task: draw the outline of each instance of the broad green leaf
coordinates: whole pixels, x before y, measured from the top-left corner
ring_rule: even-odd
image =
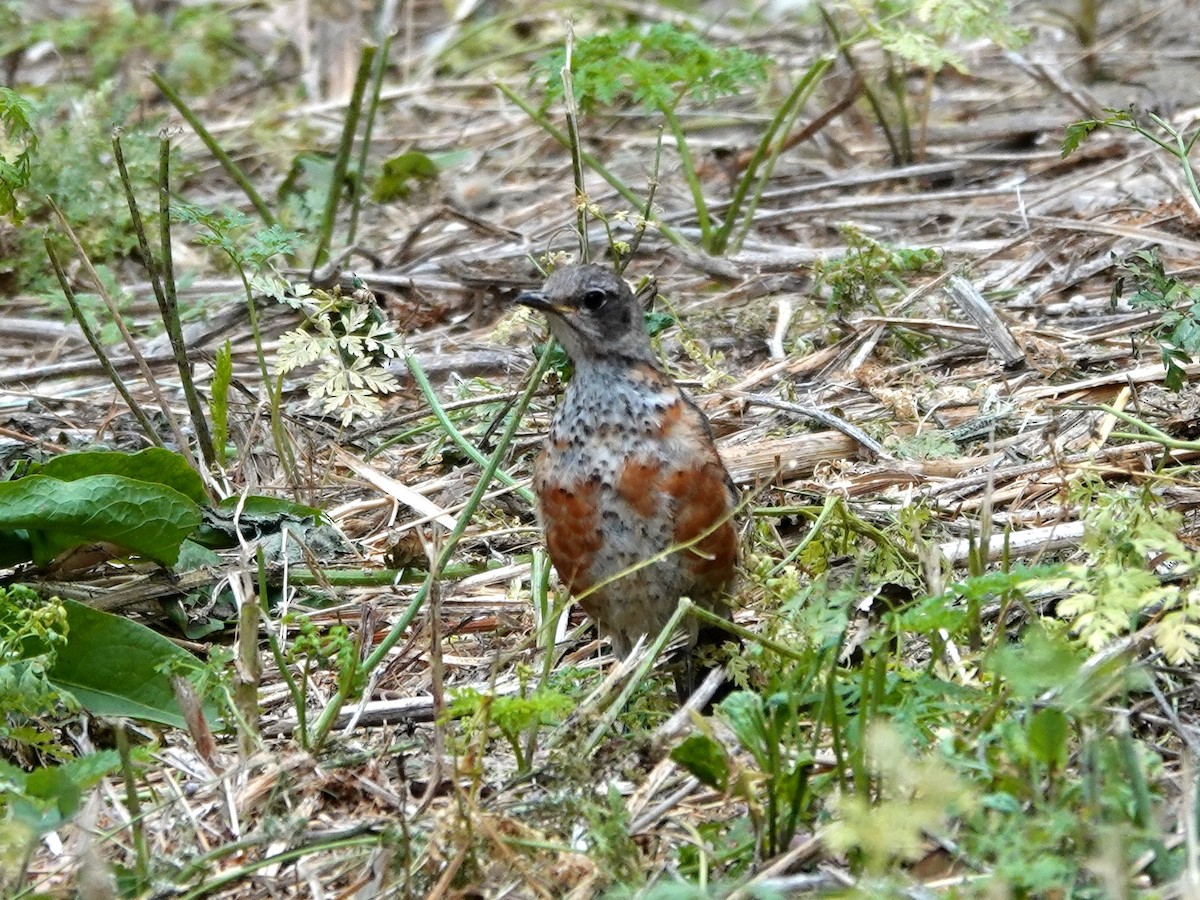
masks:
[[[87,451],[60,455],[33,469],[30,474],[50,477],[65,481],[74,481],[94,475],[116,475],[138,481],[170,487],[200,506],[208,500],[199,473],[190,467],[181,455],[161,448],[149,448],[132,454],[113,451]]]
[[[200,512],[195,502],[169,486],[144,482],[117,475],[95,475],[67,481],[41,474],[0,484],[0,531],[28,530],[35,563],[45,564],[65,549],[92,541],[106,541],[136,554],[171,566],[176,562],[181,542],[200,524]]]
[[[72,693],[83,707],[96,716],[122,716],[182,728],[185,724],[170,682],[170,668],[195,669],[199,665],[195,657],[145,626],[125,618],[99,611],[73,601],[64,601],[68,617],[67,643],[58,648],[54,664],[47,673],[54,686]]]
[[[701,734],[692,734],[671,751],[671,758],[685,768],[702,783],[717,790],[724,791],[728,783],[729,773],[729,762],[726,752],[720,743],[711,737]]]

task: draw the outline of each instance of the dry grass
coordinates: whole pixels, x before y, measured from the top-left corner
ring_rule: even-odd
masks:
[[[937,78],[922,161],[893,168],[873,122],[853,103],[782,156],[741,250],[719,259],[680,249],[650,230],[627,274],[654,276],[681,325],[663,336],[662,356],[712,419],[728,467],[782,547],[793,547],[805,532],[770,509],[841,495],[866,522],[919,506],[932,515],[920,568],[934,593],[991,517],[990,558],[1038,560],[1072,554],[1083,530],[1070,488],[1086,477],[1119,486],[1195,459],[1195,448],[1112,437],[1131,428],[1103,405],[1191,438],[1196,392],[1165,393],[1156,352],[1136,341],[1147,314],[1109,302],[1113,259],[1156,243],[1168,270],[1189,278],[1200,261],[1196,214],[1177,170],[1131,134],[1101,133],[1064,161],[1059,146],[1067,123],[1129,102],[1194,103],[1181,78],[1195,49],[1172,24],[1191,13],[1170,1],[1104,10],[1108,36],[1097,51],[1118,80],[1084,85],[1080,49],[1039,6],[1019,9],[1033,36],[1018,56],[982,42],[960,48],[971,71]],[[158,735],[145,770],[143,825],[154,864],[174,873],[185,897],[593,896],[615,881],[664,872],[699,824],[745,814],[743,799],[707,790],[665,755],[689,722],[667,722],[669,691],[651,681],[636,700],[641,732],[627,722],[588,755],[578,753],[619,683],[597,677],[578,693],[578,710],[538,745],[533,777],[520,778],[506,744],[477,729],[432,721],[453,689],[516,690],[521,668],[543,665],[534,645],[529,556],[539,539],[521,489],[554,400],[547,383],[502,465],[517,486],[493,485],[431,599],[317,758],[297,748],[292,700],[264,652],[259,740],[251,748],[219,735],[216,758],[206,763],[187,734]],[[573,247],[570,158],[491,86],[494,78],[526,92],[529,60],[562,38],[561,14],[509,8],[486,32],[487,10],[451,22],[439,4],[403,4],[386,26],[397,34],[370,156],[375,164],[410,148],[463,156],[405,203],[365,204],[355,245],[340,256],[344,284],[356,273],[378,294],[455,418],[476,444],[521,389],[541,327],[510,304],[514,291],[538,280],[529,256]],[[381,447],[383,440],[430,422],[427,403],[409,379],[380,421],[339,429],[286,385],[287,428],[299,447],[301,482],[288,485],[271,449],[244,307],[235,282],[181,243],[175,270],[199,275],[180,295],[205,313],[186,330],[202,382],[215,349],[229,339],[235,350],[234,440],[243,451],[226,485],[293,496],[327,510],[358,551],[355,568],[418,567],[414,579],[386,587],[282,584],[282,595],[321,627],[343,622],[370,644],[409,606],[426,563],[479,478],[435,427]],[[195,101],[203,121],[269,196],[299,149],[335,147],[361,41],[375,29],[375,16],[339,22],[277,3],[230,11],[239,39],[272,62]],[[134,426],[73,326],[60,324],[38,296],[4,299],[0,375],[6,457],[94,445],[139,446]],[[128,818],[120,779],[106,780],[75,822],[38,847],[28,882],[57,897],[112,878],[104,861],[130,863]],[[812,265],[844,252],[843,222],[895,247],[941,249],[945,266],[884,294],[885,308],[831,308],[813,292]],[[686,110],[710,198],[728,196],[722,163],[749,149],[771,110],[743,101]],[[638,8],[637,15],[684,20],[774,59],[777,79],[807,66],[825,40],[818,28],[789,21],[746,27],[661,8]],[[657,135],[654,117],[634,111],[582,118],[583,144],[634,186],[644,186]],[[772,879],[812,892],[853,883],[846,860],[803,831],[784,854],[741,874],[740,897]],[[164,580],[158,573],[90,573],[52,587],[158,623]],[[180,189],[192,203],[241,202],[186,127],[175,140],[199,171]],[[1186,701],[1142,708],[1139,726],[1178,751],[1194,733]],[[667,153],[657,197],[663,222],[690,235],[689,200],[672,155]],[[144,275],[131,260],[117,267],[134,322],[151,320],[153,303]],[[838,105],[853,79],[835,67],[797,126]],[[130,60],[120,72],[148,121],[165,108]],[[772,615],[760,585],[747,581],[739,622],[753,629]],[[586,636],[567,647],[555,665],[608,671]],[[883,445],[883,456],[795,406],[832,413]],[[58,74],[61,61],[32,55],[20,62],[15,83]],[[336,687],[326,671],[309,678],[309,709],[319,714]],[[217,589],[243,564],[236,558],[187,584],[189,590]],[[145,347],[173,402],[178,402],[163,343]],[[1191,511],[1196,487],[1183,477],[1167,490],[1174,509]],[[268,355],[293,315],[275,308],[267,312]],[[597,179],[589,198],[611,214],[627,205]],[[952,279],[989,297],[981,317],[952,289]],[[153,403],[131,368],[118,362],[137,398]],[[601,16],[579,10],[574,28],[582,34]],[[931,457],[920,450],[933,435],[945,452]],[[609,791],[624,797],[621,816],[610,811]],[[288,101],[301,83],[309,100]],[[763,536],[747,524],[747,545]]]

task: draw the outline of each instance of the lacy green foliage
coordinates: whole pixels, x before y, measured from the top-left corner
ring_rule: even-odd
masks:
[[[285,373],[302,366],[319,363],[317,372],[308,378],[309,393],[321,403],[325,414],[338,415],[344,426],[359,418],[371,418],[383,413],[378,395],[398,390],[399,382],[385,365],[403,355],[403,338],[395,332],[370,291],[360,288],[345,297],[336,286],[332,293],[314,288],[309,294],[297,289],[282,297],[285,302],[307,315],[301,327],[282,336],[277,355],[279,370]]]
[[[494,727],[508,744],[515,756],[519,770],[528,771],[530,760],[521,739],[543,727],[560,724],[575,707],[576,701],[573,697],[550,686],[541,686],[532,691],[506,695],[487,694],[472,688],[465,688],[455,692],[446,710],[447,717],[463,719],[464,733],[468,736],[481,730],[485,732]]]
[[[765,82],[767,58],[736,48],[716,48],[696,35],[663,22],[647,29],[633,26],[578,38],[573,49],[571,69],[575,96],[582,110],[628,101],[651,108],[673,108],[685,95],[707,103]],[[562,70],[566,62],[565,49],[558,49],[538,62],[533,78],[545,81],[547,104],[563,97]]]
[[[1,146],[3,151],[0,155],[0,216],[13,216],[14,224],[20,225],[24,218],[18,207],[17,194],[28,186],[31,178],[31,163],[38,139],[34,127],[35,112],[31,103],[10,88],[0,86],[0,121],[4,126],[6,139]],[[11,144],[20,148],[9,158]]]
[[[784,121],[793,115],[827,67],[829,60],[818,60],[801,79],[768,126],[752,160],[736,184],[723,222],[718,223],[710,213],[684,125],[675,112],[686,97],[702,104],[765,83],[767,59],[736,48],[719,48],[676,26],[662,23],[649,28],[629,27],[581,37],[570,50],[571,80],[574,98],[582,110],[632,103],[660,113],[678,150],[680,165],[692,196],[702,246],[711,253],[724,253],[736,223],[742,218],[752,183],[758,185],[748,208],[752,210],[775,159],[769,145]],[[535,66],[532,78],[547,83],[541,114],[519,99],[517,103],[559,141],[563,139],[542,115],[552,102],[565,96],[563,72],[567,59],[566,47],[548,55]],[[633,202],[633,192],[585,153],[579,157],[612,184],[625,199]],[[663,234],[676,243],[681,239],[671,229],[663,228]],[[581,227],[587,217],[580,215]],[[657,153],[654,170],[657,178]]]
[[[1158,619],[1153,638],[1169,662],[1176,665],[1192,664],[1200,654],[1200,589],[1194,579],[1200,567],[1200,553],[1183,543],[1177,535],[1183,521],[1178,513],[1162,504],[1149,490],[1126,492],[1104,489],[1090,498],[1084,519],[1086,531],[1081,545],[1087,559],[1067,566],[1065,578],[1067,595],[1058,605],[1057,612],[1089,648],[1096,651],[1138,628],[1151,613]],[[1170,572],[1173,581],[1167,583],[1153,568]]]
[[[612,881],[621,882],[627,891],[632,887],[642,888],[647,880],[641,848],[632,836],[628,810],[620,790],[616,785],[610,784],[603,800],[583,805],[583,811],[588,827],[587,835],[591,843],[590,855]],[[619,889],[611,892],[613,897],[633,896],[640,897],[645,895],[639,890],[626,892]]]
[[[814,291],[827,291],[827,308],[845,313],[870,304],[883,313],[884,305],[881,293],[887,287],[899,292],[907,291],[903,276],[940,271],[944,263],[941,251],[925,248],[911,249],[895,248],[870,238],[854,225],[844,224],[840,227],[848,247],[842,256],[819,260],[813,267]]]
[[[1026,32],[1011,25],[1009,4],[1003,0],[880,0],[874,4],[850,3],[862,17],[863,23],[885,50],[917,66],[937,72],[947,65],[964,73],[968,69],[961,56],[946,45],[952,40],[966,42],[987,39],[1002,47],[1014,47],[1027,40]]]
[[[285,659],[290,663],[301,663],[300,690],[307,690],[311,675],[317,671],[332,671],[335,675],[340,689],[344,689],[347,695],[353,697],[359,696],[366,682],[367,673],[358,665],[361,658],[361,642],[347,626],[341,625],[320,628],[304,615],[290,614],[284,618],[284,624],[298,629],[286,648]]]
[[[951,45],[987,38],[1002,47],[1013,47],[1025,41],[1025,32],[1012,24],[1008,4],[1002,0],[845,0],[822,9],[822,14],[844,56],[853,60],[857,46],[877,44],[885,53],[881,72],[855,63],[855,68],[868,74],[865,95],[889,143],[894,165],[914,162],[921,150],[914,141],[914,126],[920,125],[919,136],[923,136],[929,113],[929,93],[908,97],[908,76],[913,69],[924,70],[930,78],[948,66],[962,72],[968,71],[965,60]]]
[[[53,599],[43,600],[27,587],[15,585],[7,588],[0,587],[0,739],[18,741],[52,755],[59,755],[52,731],[44,722],[44,718],[77,707],[71,695],[61,693],[51,682],[47,674],[54,664],[56,651],[67,640],[67,616],[61,600]]]
[[[172,220],[197,227],[201,231],[194,237],[198,244],[219,250],[245,278],[251,279],[264,274],[269,278],[260,287],[262,292],[281,300],[287,295],[286,286],[279,287],[280,280],[273,266],[276,257],[287,256],[295,251],[299,235],[277,225],[252,232],[257,222],[238,210],[228,209],[218,212],[190,204],[176,204],[171,207]]]
[[[1200,354],[1200,287],[1185,284],[1176,278],[1167,274],[1155,248],[1135,252],[1117,264],[1118,276],[1111,293],[1114,305],[1128,289],[1130,306],[1157,314],[1159,321],[1144,332],[1146,338],[1157,343],[1165,370],[1164,387],[1178,393],[1187,382],[1186,366]]]

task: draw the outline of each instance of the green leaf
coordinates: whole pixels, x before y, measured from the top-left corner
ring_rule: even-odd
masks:
[[[773,748],[769,746],[771,739],[767,729],[763,698],[756,693],[748,691],[739,691],[732,694],[718,705],[718,710],[738,739],[740,744],[750,753],[761,767],[767,768]]]
[[[170,682],[170,672],[196,669],[200,666],[194,657],[167,639],[139,623],[68,600],[63,602],[67,611],[68,627],[66,643],[58,648],[55,662],[46,674],[55,686],[72,694],[85,709],[96,716],[122,716],[182,728],[186,726]]]
[[[670,314],[658,311],[645,311],[644,316],[645,326],[649,336],[653,338],[675,324],[675,318]]]
[[[202,480],[197,472],[191,468],[181,455],[161,448],[150,448],[131,454],[113,451],[88,451],[64,454],[31,469],[31,474],[42,475],[65,481],[73,481],[96,475],[116,475],[151,484],[159,484],[172,488],[199,505],[205,504],[207,499]]]
[[[104,750],[68,761],[59,765],[39,767],[27,772],[4,761],[0,761],[0,784],[11,808],[13,817],[27,826],[36,834],[44,834],[56,828],[76,812],[84,793],[106,776],[118,770],[121,764],[118,752],[111,750]]]
[[[701,734],[692,734],[671,751],[671,758],[685,768],[702,783],[712,788],[724,791],[728,783],[730,766],[728,757],[722,745],[710,736]]]
[[[170,565],[176,561],[181,543],[200,523],[200,512],[195,502],[167,485],[148,483],[117,475],[95,475],[67,481],[42,475],[35,475],[0,484],[0,531],[28,530],[33,560],[42,565],[65,549],[93,541],[113,543],[135,554]],[[10,550],[14,543],[9,540],[0,544]]]
[[[1031,753],[1038,759],[1053,769],[1060,770],[1066,765],[1068,758],[1068,750],[1069,722],[1066,715],[1058,708],[1048,707],[1036,711],[1030,720],[1027,732],[1027,737]]]
[[[436,179],[440,171],[438,166],[430,156],[414,149],[387,160],[383,165],[381,173],[374,186],[371,198],[377,202],[386,202],[398,199],[407,199],[415,188],[422,183]]]
[[[1090,136],[1092,132],[1099,128],[1103,123],[1098,120],[1091,119],[1074,122],[1068,125],[1063,142],[1061,154],[1064,159],[1077,150],[1080,145]]]
[[[1044,628],[1035,628],[1028,632],[1022,644],[1005,646],[996,651],[991,658],[991,668],[1007,680],[1016,697],[1031,699],[1052,688],[1061,688],[1075,678],[1083,661],[1082,651],[1065,637],[1049,633]]]
[[[37,134],[33,126],[35,114],[32,104],[18,93],[7,87],[0,86],[0,122],[4,125],[5,139],[2,143],[5,151],[19,144],[23,145],[19,152],[10,159],[0,154],[0,216],[11,216],[14,223],[19,226],[24,218],[18,204],[17,193],[28,187],[32,173],[32,159],[38,143]]]

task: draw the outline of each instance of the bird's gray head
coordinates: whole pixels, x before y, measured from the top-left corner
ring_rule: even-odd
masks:
[[[653,353],[645,327],[641,308],[628,284],[611,269],[598,264],[560,266],[553,271],[540,291],[524,292],[516,301],[546,314],[550,329],[577,366],[600,359],[611,358],[633,361],[653,361]]]

